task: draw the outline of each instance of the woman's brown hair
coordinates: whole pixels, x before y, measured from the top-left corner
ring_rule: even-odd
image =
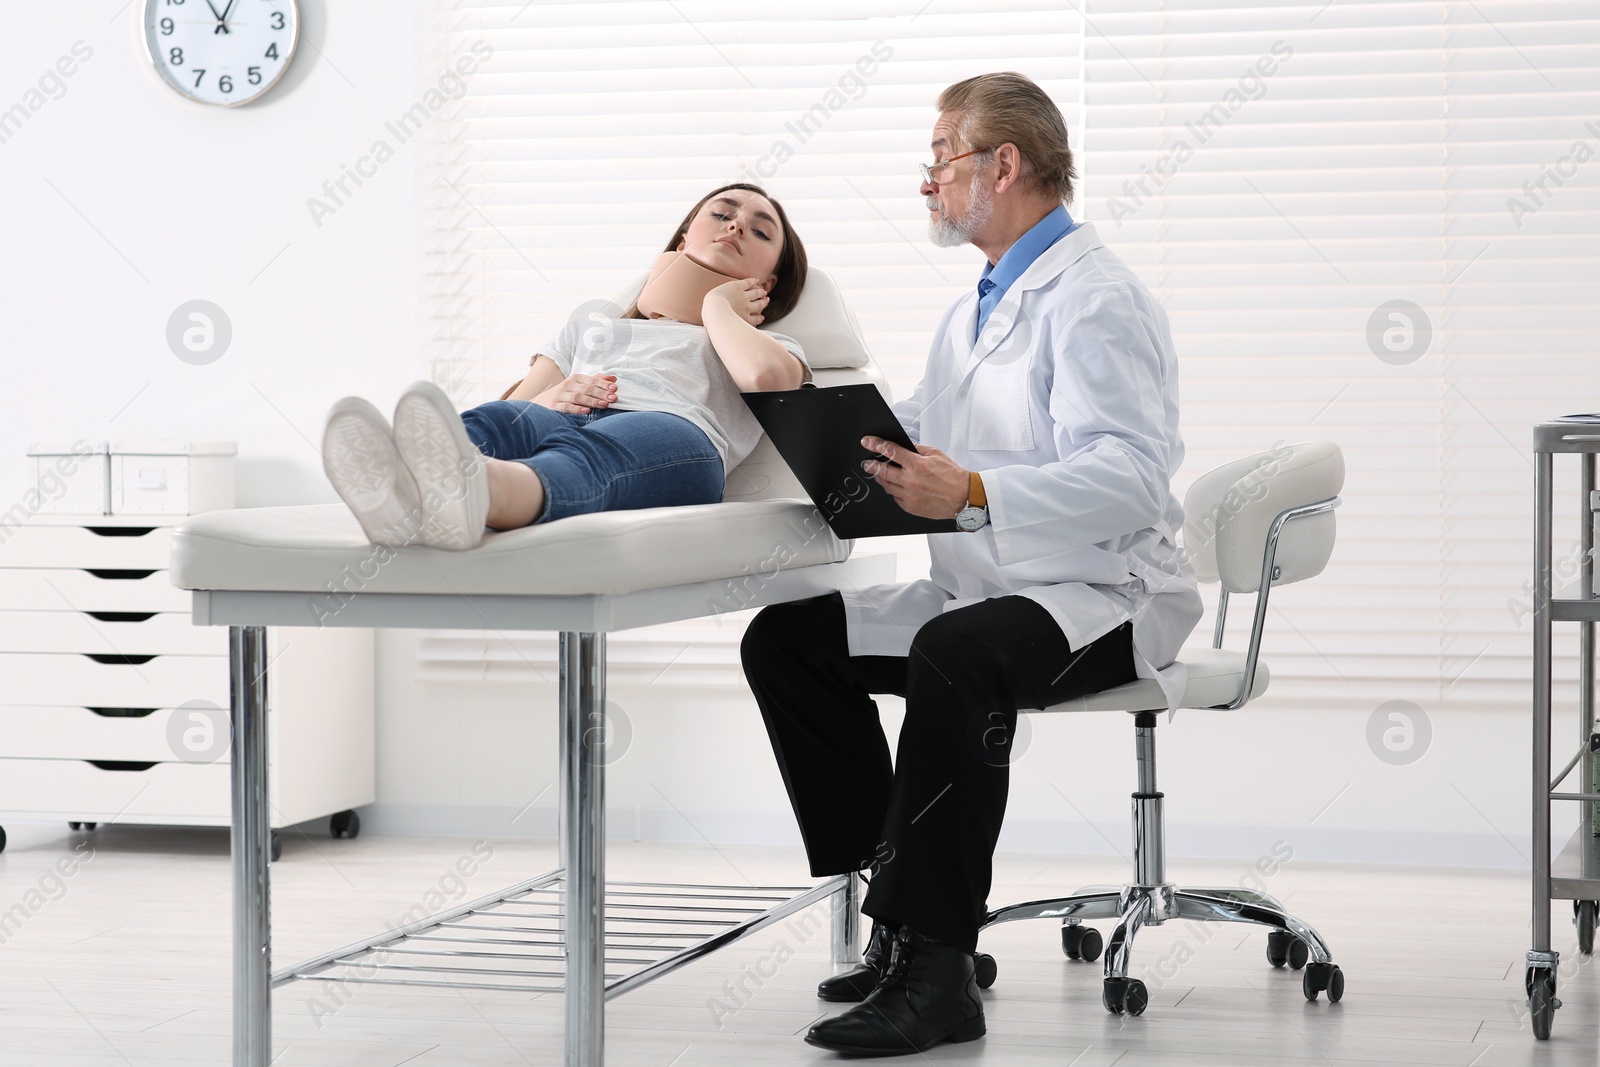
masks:
[[[794,310],[804,289],[808,271],[807,254],[782,205],[761,187],[752,183],[736,182],[713,189],[704,196],[690,209],[663,248],[663,252],[675,251],[702,207],[713,198],[729,190],[744,190],[763,196],[770,202],[779,220],[783,234],[782,246],[774,272],[776,276],[761,326],[770,326]],[[638,310],[637,298],[620,317],[627,319],[644,319],[649,318]],[[521,383],[521,379],[504,392],[500,399],[506,399]]]

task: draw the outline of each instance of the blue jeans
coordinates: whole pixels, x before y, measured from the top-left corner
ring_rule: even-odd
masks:
[[[681,416],[662,412],[598,409],[586,414],[560,412],[530,401],[497,399],[461,413],[469,437],[485,456],[524,463],[541,479],[547,501],[535,524],[584,513],[720,502],[724,489],[724,464],[714,444],[698,426]]]

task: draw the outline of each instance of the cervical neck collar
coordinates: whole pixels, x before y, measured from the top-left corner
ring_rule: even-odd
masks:
[[[637,300],[638,311],[651,318],[666,318],[695,325],[704,325],[701,310],[705,296],[714,288],[735,279],[703,265],[684,252],[669,251],[659,255]]]

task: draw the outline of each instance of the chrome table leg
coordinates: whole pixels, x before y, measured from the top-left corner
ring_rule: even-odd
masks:
[[[561,847],[563,859],[563,915],[565,959],[565,1067],[602,1067],[604,1060],[604,1011],[605,977],[604,942],[605,856],[604,793],[605,681],[605,633],[561,632],[559,639],[559,699],[563,741]]]
[[[271,1063],[269,874],[268,869],[270,824],[268,800],[267,735],[266,628],[258,626],[229,626],[231,745],[231,848],[233,923],[233,1067],[267,1067]]]

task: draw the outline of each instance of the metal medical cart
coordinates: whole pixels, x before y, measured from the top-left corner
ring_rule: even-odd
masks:
[[[1532,947],[1528,953],[1525,982],[1535,1038],[1548,1039],[1555,1010],[1561,1006],[1557,994],[1559,954],[1551,948],[1551,911],[1553,898],[1574,900],[1580,954],[1592,954],[1600,888],[1600,755],[1600,734],[1596,730],[1594,698],[1595,625],[1600,619],[1600,591],[1596,587],[1593,552],[1600,513],[1600,494],[1596,494],[1596,454],[1600,452],[1600,419],[1571,418],[1539,424],[1534,430],[1536,508],[1533,595],[1533,882]],[[1557,621],[1580,624],[1579,736],[1577,749],[1558,774],[1551,776],[1552,624]],[[1573,597],[1554,597],[1553,523],[1554,457],[1558,452],[1580,455],[1582,495],[1578,593]],[[1574,801],[1584,805],[1578,830],[1552,863],[1550,837],[1552,800]],[[1575,769],[1581,769],[1580,791],[1557,791]]]

